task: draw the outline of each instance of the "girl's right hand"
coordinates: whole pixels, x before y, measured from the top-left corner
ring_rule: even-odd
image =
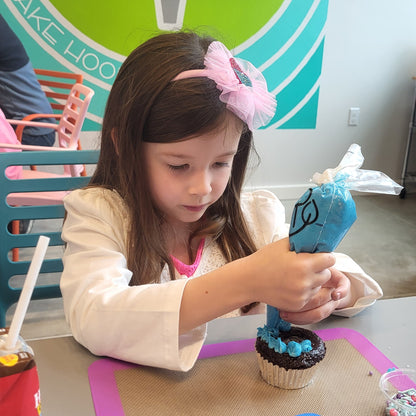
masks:
[[[317,295],[323,285],[331,279],[331,272],[329,268],[335,264],[335,256],[330,253],[296,253],[290,250],[289,239],[285,238],[274,243],[269,244],[246,258],[242,259],[245,279],[250,279],[245,281],[253,297],[253,301],[261,301],[282,310],[289,312],[295,312],[300,310]]]
[[[331,277],[330,267],[334,265],[335,259],[331,253],[323,253],[311,254],[290,252],[288,239],[284,239],[266,246],[249,256],[236,260],[197,278],[188,280],[182,295],[180,313],[179,333],[184,333],[202,324],[250,303],[259,301],[270,305],[287,312],[298,312],[310,302],[314,303],[316,297],[320,296],[320,290]]]

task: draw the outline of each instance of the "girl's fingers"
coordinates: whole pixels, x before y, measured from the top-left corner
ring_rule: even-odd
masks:
[[[281,312],[280,314],[283,319],[293,324],[298,325],[305,325],[314,323],[319,322],[324,319],[328,317],[338,306],[338,302],[332,300],[315,308],[303,311],[297,312]]]
[[[313,280],[311,280],[311,286],[313,290],[318,291],[323,287],[331,287],[334,285],[328,283],[331,279],[331,273],[330,269],[326,269],[319,272],[314,273],[313,278]]]
[[[329,253],[316,253],[312,254],[308,253],[299,253],[298,256],[303,256],[303,259],[307,265],[311,274],[311,278],[313,275],[313,281],[311,281],[312,287],[316,287],[325,285],[332,277],[330,269],[335,263],[335,258],[333,254]]]
[[[349,293],[350,289],[350,281],[346,275],[337,269],[331,268],[331,277],[322,287],[328,287],[333,289],[333,293],[332,298],[334,300],[338,300],[344,297]]]
[[[299,312],[303,312],[317,308],[327,303],[332,300],[333,300],[332,294],[333,290],[332,288],[319,288],[305,305]]]
[[[331,253],[315,253],[311,256],[313,256],[312,265],[313,271],[318,272],[329,268],[334,266],[335,264],[335,256]]]

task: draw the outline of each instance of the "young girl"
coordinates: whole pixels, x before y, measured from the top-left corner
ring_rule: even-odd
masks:
[[[382,294],[379,286],[348,257],[329,253],[299,254],[289,251],[283,206],[273,194],[263,191],[240,195],[252,142],[252,129],[267,124],[275,112],[275,103],[260,72],[249,63],[234,58],[221,43],[194,34],[181,32],[157,36],[138,47],[123,63],[109,96],[103,123],[100,161],[87,189],[73,191],[65,200],[67,215],[62,235],[67,244],[61,285],[66,315],[76,339],[94,353],[146,365],[186,371],[193,366],[205,338],[207,322],[217,317],[259,312],[263,303],[277,307],[285,320],[300,324],[317,322],[335,311],[348,316],[371,304]]]

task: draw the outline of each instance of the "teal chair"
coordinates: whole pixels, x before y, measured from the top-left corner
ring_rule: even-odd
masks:
[[[12,234],[8,231],[8,225],[12,220],[31,219],[37,220],[54,219],[62,219],[65,214],[63,205],[12,206],[7,203],[7,196],[12,193],[27,192],[67,191],[85,186],[89,180],[89,176],[83,177],[65,177],[34,179],[24,179],[12,180],[6,177],[5,171],[8,166],[53,165],[77,165],[82,164],[89,165],[98,163],[99,151],[93,150],[82,150],[78,151],[33,151],[0,153],[0,327],[4,327],[6,322],[6,314],[11,305],[17,302],[22,288],[12,282],[13,278],[26,275],[31,261],[13,261],[11,253],[13,248],[21,248],[36,247],[39,235],[44,235],[50,238],[49,246],[60,246],[64,244],[61,238],[60,230],[42,233]],[[32,300],[55,298],[62,296],[58,283],[45,283],[39,284],[39,279],[32,296]],[[51,258],[47,254],[39,274],[61,273],[63,269],[61,257]]]

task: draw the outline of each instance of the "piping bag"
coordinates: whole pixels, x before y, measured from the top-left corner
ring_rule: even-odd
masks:
[[[355,204],[349,190],[397,195],[404,189],[382,172],[360,169],[364,161],[360,145],[352,144],[336,168],[327,169],[322,173],[315,173],[311,179],[317,186],[309,189],[302,195],[295,205],[292,215],[289,232],[290,249],[298,253],[303,252],[313,253],[318,252],[333,252],[357,218]],[[272,328],[287,327],[287,323],[280,318],[276,308],[267,305],[267,326]]]
[[[349,190],[398,195],[403,188],[382,172],[360,169],[364,160],[360,145],[352,144],[338,166],[313,175],[312,181],[316,183],[317,187],[311,188],[299,199],[294,208],[291,221],[289,233],[290,247],[292,251],[313,253],[318,252],[333,252],[357,218],[355,204]]]

